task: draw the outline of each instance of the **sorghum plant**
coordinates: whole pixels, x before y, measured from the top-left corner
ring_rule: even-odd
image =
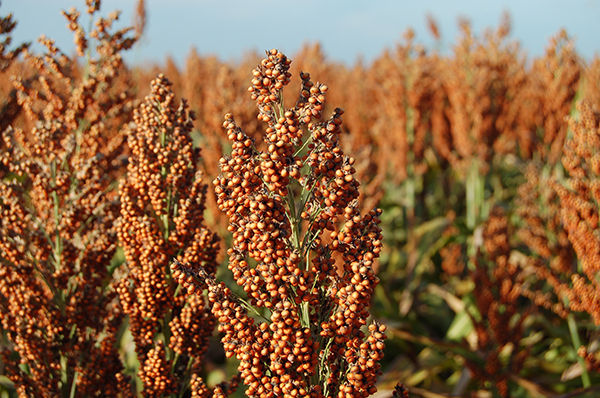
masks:
[[[531,161],[527,167],[525,174],[526,182],[519,187],[515,201],[517,214],[521,223],[516,235],[521,245],[521,252],[525,254],[526,260],[521,264],[525,275],[532,276],[527,278],[532,283],[522,292],[538,306],[551,310],[565,319],[568,313],[561,300],[562,293],[567,286],[570,278],[575,269],[576,262],[575,253],[569,240],[561,218],[560,198],[553,186],[555,177],[550,175],[539,162]],[[543,285],[551,285],[550,291]]]
[[[554,325],[547,330],[550,335],[554,334],[560,325],[568,326],[572,347],[564,346],[560,350],[570,352],[568,357],[576,353],[580,356],[578,367],[583,371],[579,374],[571,374],[566,370],[561,377],[561,382],[565,382],[580,375],[584,387],[591,387],[590,377],[586,369],[586,363],[589,370],[595,369],[595,356],[588,348],[593,349],[593,339],[587,347],[583,346],[578,333],[578,318],[584,326],[587,322],[585,317],[576,317],[575,311],[587,311],[584,303],[586,299],[579,296],[593,292],[593,286],[586,286],[585,278],[578,270],[578,255],[568,230],[574,226],[566,223],[565,212],[578,211],[570,208],[572,198],[564,198],[570,195],[564,186],[563,169],[548,167],[548,163],[542,165],[534,160],[529,163],[526,175],[526,182],[519,188],[516,202],[517,214],[523,223],[516,234],[520,242],[519,253],[524,255],[519,262],[526,281],[523,285],[522,294],[531,300],[539,309],[544,308],[550,310],[560,318],[552,319],[552,313],[544,313],[546,325]],[[568,140],[565,157],[568,153],[573,160],[573,144]]]
[[[459,205],[464,207],[464,224],[473,233],[487,217],[491,204],[485,200],[486,197],[497,196],[497,192],[490,192],[490,187],[494,190],[502,188],[497,184],[489,184],[490,179],[498,178],[498,165],[503,159],[498,159],[494,154],[510,152],[514,149],[505,144],[514,141],[515,107],[514,99],[517,94],[524,75],[524,59],[517,44],[506,39],[510,30],[509,19],[504,19],[502,24],[494,31],[488,31],[482,39],[473,34],[469,23],[465,21],[461,22],[462,38],[456,46],[452,57],[444,58],[438,68],[448,100],[447,112],[452,145],[450,153],[446,153],[454,174],[458,176],[459,186],[464,184],[464,197]],[[467,250],[470,258],[474,253],[474,246],[470,237]],[[462,210],[454,209],[458,214],[458,220],[462,223]]]
[[[600,324],[600,283],[597,278],[600,270],[600,239],[598,235],[600,192],[598,177],[600,173],[600,115],[597,110],[593,110],[588,103],[584,102],[578,105],[580,120],[570,119],[570,126],[573,132],[573,137],[566,142],[562,158],[562,162],[569,175],[565,186],[556,184],[557,192],[560,198],[562,220],[569,239],[580,263],[582,272],[572,274],[572,285],[570,289],[564,289],[571,309],[575,311],[585,311],[591,316],[596,324]]]
[[[524,336],[524,323],[533,308],[522,308],[518,300],[522,293],[522,280],[520,269],[510,258],[511,249],[509,224],[504,210],[496,206],[492,211],[483,229],[483,245],[475,261],[476,268],[472,273],[474,288],[473,293],[478,314],[473,318],[477,339],[478,360],[466,359],[466,363],[476,380],[481,383],[492,382],[495,390],[503,397],[510,396],[508,381],[514,376],[518,376],[529,353],[528,349],[522,346],[520,341]]]
[[[350,70],[342,64],[338,64],[328,61],[320,43],[304,45],[295,56],[289,72],[293,74],[310,69],[312,78],[321,81],[327,81],[329,87],[334,87],[328,93],[329,98],[328,103],[343,104],[343,108],[352,109],[344,114],[344,123],[341,127],[345,138],[341,141],[342,149],[347,153],[352,153],[355,160],[356,178],[361,181],[359,192],[361,196],[360,208],[369,210],[376,206],[383,195],[383,191],[381,185],[386,175],[377,171],[385,161],[390,161],[378,149],[377,140],[372,130],[376,116],[376,106],[366,107],[362,105],[366,102],[374,105],[375,95],[378,91],[375,87],[374,81],[360,64]],[[300,88],[301,82],[291,82],[287,93],[295,95],[295,89]],[[334,109],[328,109],[326,103],[323,112],[329,112]]]
[[[428,55],[423,47],[414,44],[414,31],[408,30],[405,34],[405,44],[398,45],[395,51],[380,58],[375,66],[375,82],[378,86],[377,104],[382,110],[374,128],[379,142],[380,154],[380,162],[392,163],[391,167],[381,164],[380,169],[388,168],[391,177],[399,183],[407,178],[413,179],[425,171],[424,153],[431,141],[431,111],[436,92],[443,92],[440,79],[436,77],[435,58]]]
[[[0,161],[7,172],[0,183],[0,327],[3,342],[0,356],[6,374],[13,382],[20,396],[60,397],[73,396],[114,396],[128,393],[116,344],[117,334],[122,316],[116,304],[116,292],[112,289],[110,263],[116,249],[115,221],[118,215],[117,197],[108,174],[118,164],[114,162],[119,152],[106,138],[108,129],[117,129],[120,122],[128,118],[128,103],[131,99],[126,93],[113,91],[110,84],[122,68],[120,52],[134,43],[125,30],[110,33],[114,17],[108,19],[98,18],[95,27],[87,36],[78,22],[79,12],[65,12],[70,28],[74,33],[79,54],[94,50],[87,64],[87,72],[83,77],[77,74],[77,58],[72,59],[61,53],[49,38],[40,39],[48,51],[40,57],[28,54],[26,60],[37,69],[37,78],[27,82],[16,80],[19,102],[34,128],[28,133],[13,129],[4,136],[5,149],[0,156]],[[90,19],[95,17],[100,2],[88,2]]]
[[[535,60],[531,72],[534,88],[537,93],[536,103],[539,107],[536,114],[538,119],[536,125],[541,127],[542,137],[537,138],[537,149],[550,164],[554,164],[560,161],[562,150],[567,134],[568,126],[564,121],[573,107],[573,102],[579,87],[579,82],[581,74],[581,68],[580,61],[574,49],[574,44],[565,31],[562,30],[552,38],[544,56]]]
[[[403,251],[407,252],[407,263],[405,268],[409,280],[419,257],[416,248],[419,244],[419,235],[412,232],[419,218],[427,211],[417,206],[418,198],[426,195],[425,175],[431,162],[426,159],[426,149],[429,160],[434,157],[434,152],[430,149],[432,142],[434,149],[439,140],[432,140],[432,116],[435,108],[434,101],[445,104],[444,100],[440,100],[438,93],[445,95],[436,67],[437,58],[426,53],[423,47],[415,43],[414,32],[409,29],[404,33],[404,42],[396,47],[395,51],[385,54],[376,61],[373,72],[373,84],[378,88],[375,95],[375,103],[379,110],[377,119],[372,128],[376,139],[377,150],[375,157],[380,175],[389,183],[382,203],[390,202],[402,209],[401,215],[393,218],[394,230],[412,231],[387,237],[393,239],[388,247],[405,246]]]
[[[169,267],[170,262],[176,255],[182,262],[198,264],[210,275],[214,276],[219,240],[203,223],[205,204],[206,186],[199,170],[200,150],[193,148],[190,132],[194,126],[186,101],[177,104],[169,82],[162,74],[151,82],[151,92],[134,112],[135,127],[128,134],[128,144],[131,152],[127,177],[120,189],[121,215],[118,226],[120,242],[124,249],[128,272],[119,284],[118,290],[122,307],[129,318],[129,327],[135,343],[135,351],[140,364],[138,374],[143,386],[142,395],[149,397],[162,397],[190,392],[193,397],[207,396],[209,392],[200,376],[208,339],[212,334],[215,322],[201,295],[186,295],[173,279]]]
[[[327,120],[321,117],[328,86],[310,81],[309,73],[301,73],[302,85],[299,99],[294,107],[286,108],[283,102],[283,88],[290,81],[289,59],[277,50],[271,50],[254,71],[250,92],[259,109],[258,118],[268,124],[262,149],[237,126],[231,114],[226,114],[224,125],[232,144],[231,155],[220,160],[221,174],[214,182],[219,207],[229,217],[229,229],[233,234],[228,265],[236,281],[247,293],[247,300],[237,297],[222,283],[217,283],[207,270],[197,262],[173,263],[174,274],[189,290],[206,289],[213,314],[217,317],[226,355],[237,357],[247,396],[255,397],[284,396],[341,397],[365,397],[376,391],[375,382],[382,356],[385,326],[372,322],[365,331],[369,315],[368,309],[377,280],[372,268],[382,248],[378,208],[362,216],[358,211],[358,182],[354,177],[353,159],[344,155],[339,142],[342,109],[337,108]]]
[[[512,99],[518,88],[519,78],[524,62],[517,45],[506,40],[510,28],[506,19],[495,32],[489,32],[482,40],[473,35],[470,24],[464,21],[460,24],[463,36],[455,47],[453,57],[444,60],[441,71],[449,102],[449,116],[454,154],[454,167],[461,168],[460,163],[466,162],[467,168],[474,159],[479,162],[479,167],[486,172],[493,153],[498,151],[503,135],[511,132],[510,108]]]

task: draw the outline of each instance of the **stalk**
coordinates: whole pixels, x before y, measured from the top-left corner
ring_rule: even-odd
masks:
[[[567,320],[569,331],[573,346],[574,351],[582,371],[581,378],[583,387],[587,388],[591,387],[591,381],[589,373],[584,359],[577,354],[577,350],[582,346],[580,338],[577,329],[577,323],[572,313],[568,313]]]

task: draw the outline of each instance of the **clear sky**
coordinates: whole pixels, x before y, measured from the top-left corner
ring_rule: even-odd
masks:
[[[141,44],[128,55],[128,61],[138,63],[149,61],[161,63],[170,54],[181,66],[192,46],[201,54],[214,54],[225,60],[239,59],[247,51],[277,48],[291,55],[305,43],[320,41],[328,59],[352,64],[360,55],[367,63],[399,41],[406,28],[414,27],[419,42],[430,45],[432,40],[426,29],[426,15],[431,14],[438,22],[442,35],[442,49],[449,49],[458,37],[457,19],[461,16],[471,19],[475,32],[481,32],[484,28],[497,26],[504,11],[509,11],[512,21],[512,38],[518,39],[528,54],[537,55],[542,54],[550,37],[563,26],[574,39],[578,52],[588,59],[600,53],[600,0],[505,0],[501,1],[441,0],[402,1],[398,0],[347,0],[343,1],[323,0],[286,1],[282,0],[147,0],[147,30]],[[83,11],[85,0],[3,0],[0,9],[1,16],[12,12],[18,24],[14,34],[14,42],[33,41],[43,33],[56,40],[58,45],[68,54],[73,50],[72,37],[59,10],[76,6]],[[116,9],[122,9],[121,24],[130,24],[136,0],[102,0],[102,9],[104,14]]]

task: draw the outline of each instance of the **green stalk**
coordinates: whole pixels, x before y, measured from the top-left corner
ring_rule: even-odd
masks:
[[[308,144],[312,142],[312,137],[309,136],[295,152],[293,155],[293,158],[296,158],[304,149]]]
[[[577,324],[574,318],[573,314],[569,313],[567,317],[567,321],[573,345],[574,351],[576,352],[582,344],[579,335],[578,336]],[[589,374],[587,370],[586,364],[584,359],[577,354],[577,360],[582,370],[581,376],[583,387],[587,388],[591,387],[591,382]]]
[[[236,299],[239,300],[240,304],[249,311],[253,312],[254,314],[263,319],[267,322],[271,322],[271,320],[266,317],[262,314],[253,306],[244,299],[241,297],[237,295],[235,295]]]
[[[179,353],[175,353],[171,366],[171,373],[174,373],[175,367],[176,364],[180,356],[180,354]]]
[[[190,373],[191,367],[193,362],[193,358],[191,357],[190,357],[186,366],[184,377],[186,381],[185,383],[182,383],[182,387],[181,389],[176,396],[178,397],[176,398],[182,398],[184,395],[186,391],[186,387],[184,386],[188,385],[191,376]]]
[[[62,266],[61,262],[62,250],[62,239],[60,235],[59,227],[61,218],[60,213],[60,202],[57,191],[54,189],[51,195],[53,202],[53,211],[54,215],[56,232],[54,245],[51,245],[54,259],[54,271],[60,270]],[[57,289],[53,289],[53,299],[57,304],[63,315],[64,315],[66,310],[64,292]],[[56,164],[53,159],[51,166],[52,188],[56,188]],[[44,278],[50,288],[51,287],[50,278]]]
[[[56,226],[56,230],[55,243],[54,247],[53,254],[55,261],[55,270],[60,270],[61,266],[62,242],[60,235],[59,228],[60,219],[59,208],[59,200],[57,192],[53,190],[52,195],[54,210],[54,215]]]
[[[331,345],[333,341],[333,338],[329,338],[327,342],[323,351],[322,350],[319,366],[319,370],[318,374],[319,380],[319,384],[323,385],[323,390],[324,396],[328,396],[328,389],[329,385],[326,382],[329,375],[329,367],[325,366],[326,362],[326,358],[329,356],[330,350]],[[323,371],[327,368],[327,372]]]
[[[304,257],[304,253],[306,238],[309,234],[309,231],[306,232],[304,239],[302,239],[302,220],[301,215],[314,187],[314,184],[310,191],[306,194],[306,198],[302,201],[302,197],[305,190],[303,186],[299,196],[301,205],[298,209],[296,208],[295,197],[290,186],[287,187],[288,191],[287,199],[289,208],[290,215],[288,217],[292,232],[292,243],[294,250],[301,254],[300,256]],[[301,325],[306,328],[310,328],[310,311],[308,302],[303,302],[299,305],[300,319]],[[306,269],[309,269],[309,256],[307,250],[306,257]],[[281,113],[283,116],[283,100],[281,100]],[[310,141],[308,138],[306,142]]]
[[[415,180],[416,176],[415,169],[415,159],[414,152],[412,149],[414,145],[414,124],[413,109],[407,104],[405,104],[407,119],[406,131],[409,150],[408,152],[407,179],[405,184],[406,188],[407,221],[409,230],[411,228],[415,220],[416,187]]]
[[[483,199],[483,184],[482,177],[479,172],[479,165],[477,159],[472,159],[467,175],[466,186],[466,219],[467,227],[472,231],[476,227],[481,215],[480,213]]]
[[[51,194],[53,202],[53,211],[56,230],[55,242],[53,246],[53,255],[55,262],[55,270],[59,270],[61,267],[61,259],[62,243],[59,230],[60,218],[60,205],[58,195],[55,189]],[[56,164],[53,160],[49,168],[51,168],[52,188],[56,188]]]
[[[298,224],[298,215],[296,214],[294,194],[288,185],[288,191],[287,200],[289,208],[290,216],[288,217],[292,231],[292,236],[294,247],[297,250],[300,240],[300,227]]]
[[[303,327],[308,328],[310,327],[309,308],[309,304],[306,300],[300,304],[300,310],[301,316],[300,320]]]
[[[66,398],[74,398],[75,396],[77,385],[76,387],[78,373],[74,370],[72,378],[70,377],[70,373],[68,367],[68,358],[61,353],[60,355],[61,377],[61,391],[60,395]],[[70,383],[70,388],[69,385],[69,379],[71,379]]]
[[[279,113],[279,115],[276,115],[278,119],[284,115],[285,109],[283,95],[283,89],[279,89],[277,92],[278,100],[278,104],[277,102]],[[276,109],[278,108],[273,108]]]
[[[77,386],[76,385],[78,373],[75,371],[73,378],[69,395],[69,398],[74,398],[75,396]]]
[[[468,242],[467,248],[467,252],[469,259],[467,262],[469,268],[475,267],[471,259],[475,256],[478,248],[481,244],[480,232],[481,233],[479,224],[482,222],[485,196],[485,176],[480,174],[479,159],[472,158],[467,175],[465,190],[466,200],[466,223],[471,237]]]
[[[167,204],[165,213],[161,216],[162,222],[163,222],[164,232],[164,238],[166,244],[168,241],[169,236],[170,232],[170,224],[169,220],[171,203],[172,199],[172,191],[170,188],[167,193]]]

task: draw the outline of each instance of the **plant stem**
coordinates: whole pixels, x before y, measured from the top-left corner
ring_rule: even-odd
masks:
[[[576,352],[582,344],[578,334],[577,328],[577,324],[573,315],[574,314],[569,313],[567,317],[567,321],[573,345],[575,352]],[[588,388],[591,386],[591,382],[589,374],[587,370],[585,360],[577,354],[577,359],[580,366],[581,366],[582,372],[581,376],[582,382],[584,388]]]
[[[78,374],[77,371],[75,371],[72,382],[70,391],[69,398],[74,398],[75,396],[77,385],[77,378]]]

